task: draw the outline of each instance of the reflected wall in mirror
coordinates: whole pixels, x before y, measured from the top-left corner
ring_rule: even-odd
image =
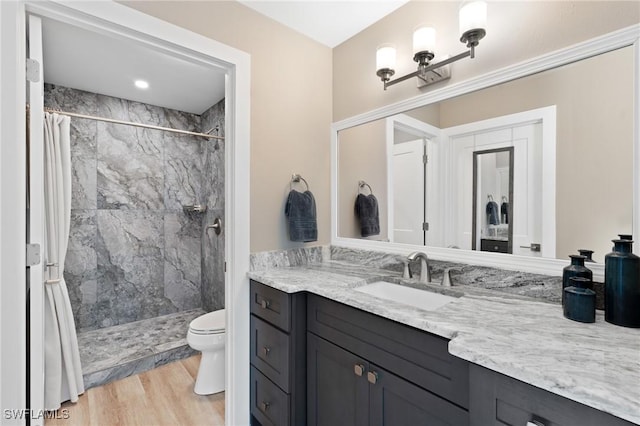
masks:
[[[548,138],[543,137],[542,146],[526,155],[538,156],[543,181],[551,175],[556,179],[552,187],[527,181],[528,193],[518,196],[518,149],[514,153],[515,168],[514,203],[526,198],[531,216],[525,220],[527,229],[540,222],[542,236],[519,237],[518,222],[513,223],[513,253],[522,246],[529,255],[564,259],[579,249],[595,249],[594,260],[601,262],[612,247],[610,241],[618,233],[632,233],[633,117],[634,88],[633,47],[626,47],[573,63],[426,106],[390,117],[339,131],[337,155],[337,231],[339,237],[360,238],[353,207],[359,180],[365,180],[371,185],[379,203],[381,233],[371,239],[398,242],[411,235],[411,244],[472,249],[473,197],[472,149],[460,158],[455,137],[464,137],[467,126],[531,111],[554,108],[554,131],[551,136],[554,153],[548,156]],[[420,161],[409,161],[410,142]],[[544,136],[545,132],[533,130],[535,136]],[[418,167],[423,158],[427,159],[426,166]],[[554,229],[552,236],[544,230]]]
[[[512,202],[514,198],[514,147],[508,147],[478,151],[474,151],[473,156],[473,208],[472,249],[477,250],[504,253],[513,253],[513,235],[514,211]]]

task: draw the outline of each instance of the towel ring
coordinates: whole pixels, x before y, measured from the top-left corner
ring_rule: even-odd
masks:
[[[293,174],[290,183],[290,190],[293,190],[293,183],[299,183],[300,181],[304,182],[307,191],[309,190],[309,186],[307,182],[301,175],[297,174]]]
[[[369,184],[362,180],[361,179],[358,183],[358,190],[359,194],[360,192],[365,186],[368,187],[369,190],[371,195],[373,195],[373,192],[371,187]]]

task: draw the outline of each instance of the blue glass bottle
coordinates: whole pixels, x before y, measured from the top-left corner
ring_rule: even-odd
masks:
[[[614,240],[614,251],[605,256],[605,320],[613,324],[627,327],[640,328],[640,258],[632,253],[632,240],[621,240]]]
[[[565,294],[564,289],[572,285],[570,281],[570,277],[580,277],[587,278],[592,281],[593,275],[591,270],[584,266],[584,263],[587,257],[580,255],[570,255],[571,264],[563,269],[562,290],[562,302],[564,307],[565,298]]]

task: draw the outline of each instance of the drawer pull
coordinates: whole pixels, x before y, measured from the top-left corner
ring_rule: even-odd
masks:
[[[260,403],[260,409],[264,412],[266,412],[270,406],[270,403],[268,402],[264,402],[264,401]]]
[[[260,304],[263,309],[266,309],[270,307],[270,302],[267,300],[263,299]]]
[[[378,373],[374,371],[371,371],[367,373],[367,378],[370,384],[376,384],[378,380]]]
[[[263,356],[268,356],[271,350],[271,348],[267,346],[264,346],[262,349]]]
[[[354,371],[355,375],[361,377],[363,374],[365,370],[365,369],[364,365],[360,364],[356,364],[355,366],[354,364]]]

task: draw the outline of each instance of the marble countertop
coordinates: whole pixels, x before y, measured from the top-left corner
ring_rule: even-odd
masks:
[[[249,272],[249,277],[264,284],[288,293],[304,291],[319,295],[449,339],[449,351],[452,355],[640,425],[640,330],[615,326],[604,321],[604,314],[598,310],[595,324],[584,324],[565,319],[560,304],[465,285],[448,288],[429,286],[431,290],[460,297],[435,311],[428,311],[354,291],[358,287],[383,279],[398,283],[402,282],[398,272],[368,267],[345,261],[331,260],[307,265]]]

